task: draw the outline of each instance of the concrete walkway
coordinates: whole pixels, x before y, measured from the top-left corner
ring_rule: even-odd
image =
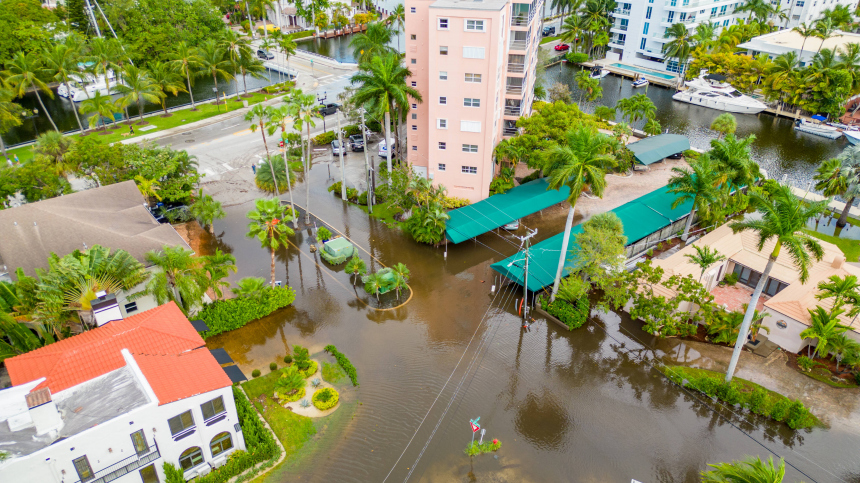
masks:
[[[797,197],[806,199],[815,202],[825,200],[828,198],[810,191],[808,193],[806,189],[791,186],[791,190]],[[845,207],[846,203],[833,199],[828,205],[831,211],[836,211],[837,216],[841,214]],[[860,218],[860,208],[853,206],[849,210],[849,215],[856,218]]]

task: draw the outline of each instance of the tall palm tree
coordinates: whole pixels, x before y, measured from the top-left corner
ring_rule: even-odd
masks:
[[[778,100],[782,103],[785,96],[793,79],[800,68],[800,58],[797,53],[793,51],[777,56],[766,70],[766,82],[773,92],[778,92]]]
[[[665,31],[664,38],[672,39],[665,44],[663,49],[666,56],[671,58],[675,58],[679,65],[679,73],[678,88],[682,85],[684,80],[687,64],[695,44],[695,40],[687,28],[686,24],[680,22],[671,24]],[[747,0],[750,1],[764,1],[762,0]]]
[[[12,89],[8,88],[3,80],[0,78],[0,151],[7,160],[9,159],[5,144],[2,139],[2,135],[12,128],[22,124],[21,116],[22,108],[19,104],[13,102],[15,95]]]
[[[277,44],[285,58],[288,69],[290,65],[289,60],[290,57],[296,54],[297,49],[297,45],[295,41],[289,36],[283,36],[279,38]]]
[[[259,199],[255,201],[255,209],[247,214],[247,218],[251,220],[248,226],[249,230],[247,236],[251,238],[257,238],[261,243],[263,248],[268,248],[271,253],[271,287],[275,288],[275,251],[287,245],[287,238],[295,233],[286,223],[291,217],[290,211],[282,205],[276,197],[270,199]]]
[[[826,357],[829,351],[829,342],[838,335],[847,331],[847,327],[841,326],[838,316],[844,312],[842,309],[829,311],[819,306],[814,309],[807,309],[810,315],[811,321],[810,326],[799,334],[802,339],[817,339],[815,350],[810,357],[814,357],[816,354],[821,357]]]
[[[89,128],[97,127],[103,118],[110,118],[114,123],[114,114],[120,111],[109,95],[103,95],[97,90],[93,97],[85,100],[81,102],[80,110],[82,114],[96,114],[89,118]],[[102,122],[102,127],[106,132],[106,123]]]
[[[202,43],[198,49],[198,53],[199,75],[211,75],[213,79],[217,97],[218,81],[218,76],[227,81],[234,78],[226,69],[230,69],[231,61],[226,56],[226,51],[213,40],[211,39]]]
[[[354,286],[355,284],[355,280],[359,275],[363,275],[366,271],[366,265],[364,261],[355,253],[351,259],[347,263],[345,267],[346,272],[352,275],[353,281]]]
[[[112,39],[101,37],[97,37],[90,40],[88,55],[83,58],[94,64],[94,69],[96,76],[100,75],[104,76],[108,95],[111,93],[110,82],[108,71],[116,67],[119,60],[123,57],[123,53],[119,43],[116,39]]]
[[[149,265],[157,268],[142,294],[148,294],[154,296],[159,305],[172,301],[187,315],[199,304],[206,290],[209,286],[209,280],[201,259],[194,256],[193,252],[180,246],[165,246],[160,250],[154,250],[146,253],[145,258]]]
[[[80,59],[80,51],[74,49],[65,44],[55,44],[52,49],[46,48],[43,52],[42,57],[45,67],[45,71],[51,75],[53,80],[57,81],[63,84],[68,92],[71,92],[69,81],[69,75],[79,73],[77,64]],[[72,109],[81,133],[84,129],[74,101],[72,101]]]
[[[191,215],[195,217],[200,224],[212,233],[214,232],[213,224],[214,220],[224,218],[226,214],[223,209],[220,201],[217,201],[209,195],[204,193],[201,187],[194,202],[189,208]]]
[[[802,58],[806,40],[810,37],[815,36],[815,27],[807,24],[804,22],[798,26],[793,28],[792,31],[799,33],[803,37],[803,41],[800,52],[798,56],[798,60],[802,63]]]
[[[372,59],[379,56],[384,56],[390,53],[394,53],[393,49],[388,45],[390,43],[392,32],[383,22],[375,22],[368,24],[366,31],[354,35],[349,45],[353,50],[354,56],[360,64],[368,62]]]
[[[288,138],[287,129],[289,124],[292,119],[292,111],[290,105],[284,105],[280,107],[272,106],[266,107],[265,114],[267,121],[267,125],[270,137],[280,128],[281,134],[281,138],[284,143],[283,158],[291,208],[295,206],[291,186],[289,161],[288,160],[288,153],[290,149]],[[293,217],[293,227],[297,229],[297,220]],[[276,185],[276,181],[273,172],[273,180]],[[299,135],[299,143],[301,139]],[[273,165],[269,162],[270,166]]]
[[[184,41],[177,44],[170,49],[167,54],[171,64],[181,71],[186,80],[187,86],[187,91],[191,97],[192,110],[196,110],[192,89],[192,79],[197,75],[197,70],[203,66],[197,48],[189,45]]]
[[[769,279],[769,275],[782,249],[786,249],[795,266],[799,271],[801,283],[805,283],[809,276],[809,269],[813,259],[820,260],[824,252],[817,239],[804,235],[802,231],[809,219],[818,215],[826,209],[829,201],[810,202],[796,197],[787,185],[781,186],[767,197],[755,192],[750,193],[750,202],[761,215],[761,219],[752,219],[731,223],[730,226],[735,233],[748,230],[754,232],[758,239],[758,248],[760,252],[769,241],[775,242],[766,266],[753,292],[733,353],[726,376],[726,383],[731,381],[752,320],[753,312],[757,305],[762,291]]]
[[[371,112],[382,115],[384,119],[385,142],[389,144],[391,139],[390,126],[391,121],[390,116],[395,104],[401,106],[407,106],[410,100],[422,103],[422,96],[416,89],[407,85],[406,78],[412,75],[409,70],[401,65],[400,56],[395,54],[389,54],[382,56],[375,56],[368,62],[360,64],[358,72],[351,77],[351,85],[359,85],[353,96],[353,101],[356,105],[367,106]],[[387,165],[390,182],[391,177],[393,150],[392,146],[388,146],[389,154],[387,158]]]
[[[848,71],[852,77],[852,92],[856,92],[860,87],[860,44],[854,43],[850,43],[842,46],[842,52],[839,56],[839,62],[838,66]]]
[[[702,483],[781,483],[785,475],[785,462],[781,457],[778,465],[775,466],[771,456],[766,462],[757,457],[751,457],[745,460],[708,465],[715,469],[702,473]]]
[[[150,64],[149,78],[159,100],[164,113],[164,117],[169,116],[166,106],[166,102],[167,94],[169,93],[175,96],[180,92],[188,92],[183,85],[180,74],[176,73],[176,68],[172,64],[155,61]]]
[[[820,52],[826,40],[834,36],[834,35],[838,30],[837,25],[834,24],[831,19],[827,18],[815,22],[814,36],[822,40],[816,53]]]
[[[672,167],[673,177],[668,181],[669,192],[678,196],[672,205],[673,209],[692,200],[691,209],[681,239],[686,242],[693,218],[696,211],[707,211],[711,205],[717,202],[719,192],[718,187],[723,180],[716,165],[707,153],[703,153],[698,159],[690,162],[691,170],[680,167]]]
[[[834,298],[831,311],[839,310],[846,304],[852,305],[852,309],[848,315],[853,316],[860,312],[860,283],[857,276],[853,275],[848,275],[841,277],[837,275],[833,275],[825,281],[820,281],[817,287],[820,292],[815,296],[817,300],[821,300]]]
[[[310,187],[310,179],[309,175],[311,168],[311,141],[310,128],[316,125],[313,119],[321,117],[313,94],[305,94],[299,89],[292,90],[287,100],[288,107],[294,122],[294,129],[300,133],[303,127],[306,129],[307,141],[306,156],[304,164],[304,180],[306,187],[305,224],[310,225],[310,199],[309,195]]]
[[[746,24],[750,24],[754,15],[760,23],[764,21],[770,11],[770,4],[765,0],[747,0],[745,3],[735,8],[735,12],[749,12]]]
[[[582,16],[573,15],[564,19],[561,28],[562,32],[559,40],[564,43],[572,44],[575,52],[579,51],[580,40],[584,33],[586,25],[586,20]]]
[[[713,44],[716,33],[716,27],[711,22],[705,22],[698,25],[695,30],[695,33],[692,37],[696,45],[704,47],[708,51]]]
[[[43,111],[47,116],[54,130],[58,131],[57,127],[45,106],[39,93],[41,91],[53,99],[53,93],[43,79],[48,73],[43,63],[39,53],[34,51],[26,54],[22,52],[16,52],[10,60],[5,62],[5,69],[4,74],[7,85],[12,88],[15,97],[22,97],[32,88]]]
[[[656,107],[650,99],[644,94],[637,94],[627,98],[621,99],[617,102],[616,108],[621,111],[628,118],[632,127],[637,121],[642,119],[653,118],[656,112]]]
[[[219,45],[228,54],[229,60],[229,64],[232,68],[236,87],[236,98],[238,101],[240,92],[238,84],[238,76],[240,56],[245,55],[251,55],[251,47],[250,43],[247,39],[231,29],[228,29],[223,32]]]
[[[848,214],[856,198],[860,196],[860,146],[849,146],[836,158],[824,161],[817,169],[813,179],[817,181],[815,188],[822,191],[825,196],[840,196],[846,199],[845,206],[836,223],[838,227],[846,227]]]
[[[266,69],[262,61],[258,59],[249,51],[239,55],[237,63],[237,66],[242,75],[243,85],[243,91],[246,96],[248,95],[247,84],[246,80],[248,75],[257,79],[266,79],[265,75]]]
[[[720,171],[724,173],[735,189],[746,186],[751,186],[761,175],[760,166],[752,159],[751,146],[756,138],[752,134],[744,138],[738,138],[733,134],[729,134],[723,139],[711,140],[711,155],[719,164]]]
[[[602,197],[606,184],[605,177],[607,169],[615,164],[616,160],[612,155],[607,153],[611,142],[610,137],[581,125],[571,129],[567,132],[563,141],[551,147],[548,151],[544,171],[548,176],[548,189],[560,189],[563,185],[570,188],[569,202],[570,206],[565,226],[558,266],[550,300],[554,302],[567,258],[568,244],[577,201],[582,192],[588,187],[595,196]]]
[[[265,108],[262,104],[256,104],[245,114],[245,120],[251,123],[250,126],[251,131],[254,132],[259,128],[260,129],[267,157],[269,156],[269,152],[266,140],[264,123],[267,121],[268,114]],[[279,196],[279,193],[274,171],[271,172],[275,183],[275,197]],[[269,163],[271,169],[273,170],[272,163]]]
[[[205,272],[208,278],[208,288],[211,288],[217,298],[221,298],[223,294],[220,288],[229,287],[230,283],[224,280],[230,275],[228,274],[237,272],[236,261],[235,257],[231,254],[222,252],[221,250],[216,248],[215,252],[211,255],[203,257],[203,263],[202,268]]]
[[[397,33],[398,42],[398,46],[397,48],[399,54],[400,50],[400,36],[401,32],[405,26],[406,15],[404,6],[402,3],[398,3],[391,12],[391,13],[386,19],[386,23],[390,26],[394,27]]]
[[[828,340],[829,351],[834,355],[837,362],[836,371],[840,372],[840,364],[845,357],[860,352],[860,344],[843,332],[837,334]]]
[[[692,245],[696,252],[695,254],[685,254],[686,259],[687,258],[693,263],[699,266],[701,270],[699,281],[700,282],[706,270],[711,266],[726,259],[725,255],[720,254],[716,249],[712,249],[708,246]]]
[[[166,95],[153,83],[148,72],[133,65],[126,65],[121,73],[122,83],[117,86],[117,91],[125,95],[127,102],[133,102],[137,103],[139,120],[143,121],[144,102],[149,102],[161,104],[161,98]]]

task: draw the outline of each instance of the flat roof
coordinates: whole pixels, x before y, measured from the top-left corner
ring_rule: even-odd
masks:
[[[502,9],[509,3],[508,0],[438,0],[429,6],[430,8],[451,9],[478,10],[497,11]]]
[[[752,38],[750,41],[738,45],[738,48],[778,55],[791,51],[799,51],[803,48],[804,58],[811,57],[821,48],[840,49],[844,45],[852,43],[860,43],[860,35],[848,32],[839,32],[823,42],[818,37],[809,37],[805,39],[800,33],[787,29]]]

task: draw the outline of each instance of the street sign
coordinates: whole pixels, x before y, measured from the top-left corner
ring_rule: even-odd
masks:
[[[480,419],[480,417],[477,418],[473,420],[470,420],[470,427],[473,433],[475,433],[480,430],[480,424],[479,426],[478,422]]]

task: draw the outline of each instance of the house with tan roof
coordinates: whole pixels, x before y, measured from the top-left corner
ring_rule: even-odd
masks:
[[[742,304],[748,302],[756,285],[759,281],[775,245],[775,241],[771,240],[759,251],[756,233],[745,231],[735,234],[728,225],[724,225],[667,258],[653,260],[653,264],[665,269],[665,277],[676,275],[684,276],[689,275],[698,280],[714,295],[716,303],[724,306],[727,310],[743,311]],[[830,243],[818,240],[824,251],[824,255],[820,261],[814,261],[809,268],[809,277],[805,284],[800,282],[800,274],[787,251],[782,250],[772,270],[759,301],[758,311],[768,313],[761,324],[769,329],[767,338],[787,351],[797,352],[809,345],[815,345],[815,340],[803,340],[799,334],[812,324],[809,312],[817,306],[832,309],[832,299],[817,300],[818,284],[832,276],[860,275],[860,267],[846,263],[844,255],[838,247]],[[699,266],[691,262],[685,255],[696,253],[692,245],[708,246],[726,257],[724,261],[710,266],[703,275]],[[844,314],[840,317],[843,324],[851,328],[846,334],[860,342],[860,326]],[[739,280],[735,287],[720,287],[719,283],[730,273],[736,274]],[[658,285],[655,289],[655,294],[671,297],[676,293],[672,290]]]
[[[246,448],[233,397],[230,367],[222,368],[201,337],[177,306],[172,302],[122,320],[118,320],[5,361],[13,386],[0,391],[0,449],[7,457],[0,459],[0,481],[23,483],[63,482],[74,483],[92,482],[147,483],[164,482],[163,463],[168,462],[183,470],[186,480],[205,474],[225,463],[232,452]]]

